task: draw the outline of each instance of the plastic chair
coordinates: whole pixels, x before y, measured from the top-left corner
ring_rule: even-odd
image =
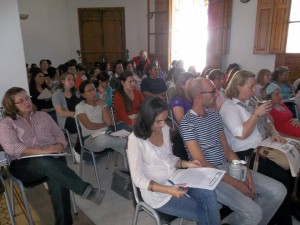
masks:
[[[98,188],[101,189],[100,179],[97,168],[96,160],[95,156],[95,152],[86,146],[84,144],[84,140],[82,135],[81,128],[79,123],[78,118],[75,117],[75,121],[78,135],[79,135],[79,140],[81,148],[80,165],[80,170],[79,175],[82,179],[82,171],[83,157],[84,153],[87,153],[92,156],[92,160],[95,174]],[[99,155],[103,155],[107,153],[108,151],[107,164],[106,170],[108,167],[108,165],[111,149],[108,149],[106,152],[105,150],[98,153],[96,154]]]

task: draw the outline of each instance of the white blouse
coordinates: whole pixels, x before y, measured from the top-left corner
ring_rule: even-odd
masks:
[[[129,137],[128,144],[128,157],[131,174],[132,179],[136,186],[139,187],[144,201],[154,208],[159,208],[165,204],[170,200],[172,196],[164,193],[148,191],[149,182],[152,180],[162,185],[166,185],[170,186],[167,181],[174,173],[176,170],[176,163],[180,159],[172,154],[172,148],[170,139],[169,128],[166,124],[162,129],[164,142],[162,146],[158,147],[152,144],[148,139],[144,140],[135,136],[133,132]]]
[[[251,148],[256,148],[262,140],[261,136],[258,130],[257,125],[251,134],[244,140],[236,138],[236,136],[241,136],[243,131],[243,124],[250,118],[251,114],[244,109],[244,108],[237,104],[239,100],[234,98],[232,99],[226,99],[226,100],[221,107],[219,113],[222,118],[225,127],[224,131],[225,131],[226,138],[231,148],[236,152],[247,150]],[[245,102],[248,104],[248,101]]]

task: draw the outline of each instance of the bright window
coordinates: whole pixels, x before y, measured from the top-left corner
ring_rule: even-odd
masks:
[[[287,40],[286,53],[300,53],[300,15],[299,11],[300,7],[300,1],[298,0],[292,0],[291,7],[289,23],[288,34]]]
[[[207,12],[207,7],[204,0],[172,0],[172,31],[171,50],[172,48],[171,56],[171,60],[184,60],[184,68],[187,70],[189,66],[196,66],[197,71],[201,71],[205,67],[206,63],[207,30],[207,23],[208,19]]]

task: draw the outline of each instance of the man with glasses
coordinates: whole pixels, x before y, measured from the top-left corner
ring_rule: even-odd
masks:
[[[209,79],[201,78],[192,81],[190,85],[190,95],[193,101],[192,109],[185,115],[180,124],[180,131],[190,160],[198,160],[203,167],[209,167],[221,169],[228,172],[229,167],[227,162],[234,160],[239,160],[239,158],[228,145],[225,135],[222,121],[218,113],[210,109],[215,103],[218,94],[216,88]],[[267,224],[280,206],[286,194],[286,189],[281,183],[254,171],[247,170],[246,176],[245,180],[233,178],[226,173],[216,189],[217,199],[219,202],[229,207],[233,212],[226,217],[223,221],[232,225],[236,225],[241,224],[246,225]]]

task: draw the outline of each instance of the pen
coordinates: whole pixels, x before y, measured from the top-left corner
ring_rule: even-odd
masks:
[[[168,181],[169,183],[174,186],[175,184],[173,181],[169,180]],[[184,194],[189,198],[191,198],[191,196],[187,194]]]

